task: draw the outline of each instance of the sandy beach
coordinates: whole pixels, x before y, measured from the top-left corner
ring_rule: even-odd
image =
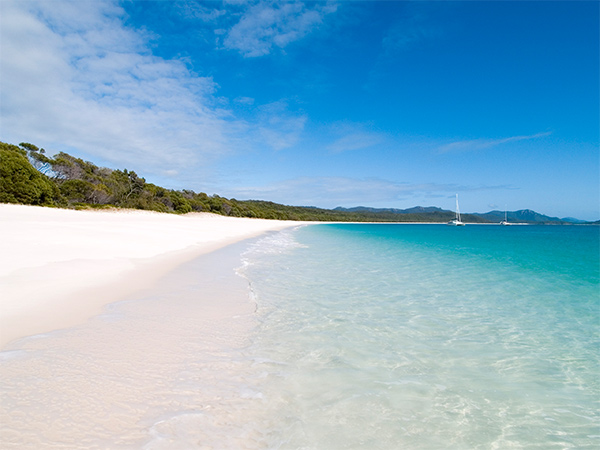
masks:
[[[1,204],[0,209],[0,231],[4,238],[0,245],[0,320],[2,343],[0,359],[0,447],[19,449],[71,448],[236,448],[261,448],[261,437],[250,423],[248,408],[257,406],[246,386],[256,368],[244,353],[256,324],[255,303],[249,298],[248,281],[234,273],[249,238],[295,226],[298,222],[232,218],[208,214],[190,214],[183,216],[134,211],[79,211]]]
[[[0,204],[0,211],[0,282],[0,348],[15,339],[67,327],[84,321],[100,311],[102,306],[125,298],[138,291],[151,289],[155,281],[177,266],[198,256],[263,233],[297,225],[295,222],[227,217],[206,213],[189,214],[182,216],[130,210],[100,211],[78,211],[20,205]]]

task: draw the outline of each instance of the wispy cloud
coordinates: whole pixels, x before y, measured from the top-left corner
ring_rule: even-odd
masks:
[[[322,23],[325,16],[336,11],[337,7],[335,3],[330,2],[324,3],[317,3],[310,7],[301,2],[289,2],[261,1],[247,8],[238,22],[225,32],[223,40],[223,46],[228,49],[236,50],[246,57],[257,57],[269,54],[275,48],[283,48],[291,43],[304,37]]]
[[[505,186],[461,186],[454,184],[422,183],[401,183],[378,178],[328,177],[299,177],[264,186],[258,186],[241,188],[231,191],[230,195],[240,199],[265,199],[285,203],[291,198],[294,198],[294,204],[330,208],[337,206],[360,206],[384,205],[389,206],[403,202],[407,203],[407,207],[416,205],[425,198],[448,198],[456,192],[505,189]]]
[[[350,202],[368,203],[373,200],[384,198],[388,199],[395,198],[402,189],[400,185],[387,181],[378,179],[359,179],[344,177],[300,177],[284,181],[266,186],[249,187],[236,190],[236,198],[268,199],[276,201],[285,201],[285,199],[294,198],[296,204],[321,206],[322,207],[333,207],[339,205],[344,205]]]
[[[158,173],[177,170],[212,158],[229,151],[232,130],[236,129],[227,113],[215,107],[213,95],[217,87],[212,78],[196,76],[182,61],[164,59],[153,56],[148,49],[148,37],[142,32],[125,27],[123,23],[124,12],[116,2],[86,2],[72,1],[50,2],[23,2],[2,0],[2,127],[3,139],[19,142],[24,139],[47,146],[60,145],[58,149],[73,148],[108,161],[135,163],[138,169]]]
[[[551,132],[543,132],[530,135],[515,136],[497,139],[480,139],[456,141],[451,143],[440,146],[437,150],[438,153],[465,152],[477,151],[495,147],[508,143],[526,140],[531,140],[546,137],[552,134]]]
[[[333,153],[341,153],[347,151],[367,149],[378,145],[384,143],[387,139],[385,135],[376,131],[371,130],[367,124],[342,122],[334,124],[331,128],[331,133],[335,136],[335,140],[326,148]]]
[[[155,37],[144,31],[124,25],[126,15],[117,0],[86,2],[64,0],[59,2],[1,0],[2,82],[0,87],[2,128],[0,139],[15,143],[29,141],[53,151],[65,150],[113,167],[134,167],[142,174],[191,180],[216,160],[231,153],[265,147],[280,150],[294,145],[301,137],[307,118],[301,113],[291,111],[285,101],[256,106],[252,97],[233,98],[232,106],[256,109],[253,119],[243,120],[226,108],[217,94],[219,86],[212,78],[200,76],[191,70],[183,60],[159,58],[151,53],[151,40]],[[205,20],[220,16],[189,2],[190,11]]]
[[[340,138],[328,146],[328,149],[334,153],[339,153],[352,150],[357,150],[369,148],[379,144],[383,142],[383,138],[379,135],[372,133],[357,132],[355,133],[351,133]]]
[[[255,99],[250,97],[244,96],[240,97],[238,97],[234,99],[234,102],[239,104],[251,106],[252,105],[255,103]]]
[[[257,118],[254,127],[257,132],[253,134],[258,146],[267,146],[277,151],[294,146],[300,139],[305,127],[308,118],[300,112],[290,111],[287,100],[281,100],[257,108]]]
[[[177,9],[181,15],[189,19],[197,20],[198,19],[205,22],[212,22],[221,17],[227,14],[226,9],[221,7],[220,3],[212,2],[208,4],[197,0],[182,0],[172,3],[173,7]]]

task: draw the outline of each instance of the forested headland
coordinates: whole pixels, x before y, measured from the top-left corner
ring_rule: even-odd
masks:
[[[453,219],[453,213],[446,211],[431,213],[400,214],[388,212],[368,212],[342,211],[302,206],[289,206],[261,200],[238,200],[186,190],[171,190],[147,182],[134,171],[104,168],[61,151],[52,157],[47,156],[45,150],[29,143],[11,144],[0,142],[0,203],[12,203],[78,209],[89,208],[124,208],[183,214],[191,212],[209,212],[228,216],[288,220],[316,221],[391,222],[444,222]],[[466,215],[464,219],[474,222],[487,222],[479,217]]]

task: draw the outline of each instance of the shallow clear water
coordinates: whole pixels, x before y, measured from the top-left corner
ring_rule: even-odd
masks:
[[[599,227],[519,226],[470,226],[458,228],[435,225],[338,224],[310,226],[269,236],[252,246],[244,255],[245,265],[240,271],[250,282],[260,322],[245,353],[258,375],[256,416],[264,419],[255,425],[262,429],[262,444],[268,448],[301,449],[381,448],[528,449],[600,448],[600,339]]]

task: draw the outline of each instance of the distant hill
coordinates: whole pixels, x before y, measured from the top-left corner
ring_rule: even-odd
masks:
[[[573,223],[575,222],[566,221],[556,217],[552,217],[544,215],[528,209],[515,211],[509,211],[506,213],[508,222],[523,223],[554,223],[558,224],[563,223]],[[505,212],[503,211],[494,210],[487,213],[481,214],[476,213],[475,215],[486,219],[492,222],[501,222],[505,216]]]
[[[578,219],[570,217],[568,217],[560,219],[564,222],[576,224],[583,224],[588,223],[588,222]]]
[[[424,207],[418,206],[407,209],[383,208],[374,208],[361,206],[349,208],[337,207],[333,211],[354,212],[377,213],[407,214],[419,214],[441,212],[449,212],[440,208],[431,206],[429,207]]]
[[[427,216],[433,221],[437,222],[454,219],[454,212],[431,206],[427,207],[418,206],[407,209],[379,208],[373,208],[361,206],[350,208],[336,207],[334,211],[368,214],[384,214],[388,216],[395,214],[404,216],[407,215],[418,215],[423,221]],[[591,223],[574,218],[561,218],[544,215],[529,209],[508,212],[506,214],[508,222],[517,223],[544,224],[588,224]],[[461,214],[463,221],[474,223],[498,223],[504,220],[505,216],[505,211],[494,210],[486,213],[467,213]]]
[[[418,206],[406,209],[382,208],[375,208],[361,206],[352,208],[336,207],[333,211],[344,213],[351,213],[368,216],[383,218],[387,221],[410,222],[447,222],[455,218],[455,212],[431,206],[427,207]],[[474,214],[461,214],[461,217],[464,222],[475,223],[488,223],[490,220]]]
[[[598,224],[600,221],[594,222],[589,222],[575,218],[569,217],[565,218],[561,218],[544,215],[528,209],[523,210],[513,211],[507,211],[507,216],[508,222],[518,223],[549,224]],[[505,212],[495,210],[483,214],[475,213],[474,215],[484,218],[491,222],[500,222],[504,220]]]

